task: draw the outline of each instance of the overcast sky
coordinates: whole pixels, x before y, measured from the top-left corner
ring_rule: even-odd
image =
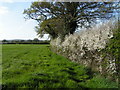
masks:
[[[19,1],[11,0],[0,0],[0,40],[7,39],[33,39],[37,37],[37,33],[35,32],[34,28],[37,24],[37,22],[33,20],[29,20],[25,21],[23,13],[24,9],[28,8],[31,4],[31,1],[36,1],[34,0],[24,0],[24,3],[23,0],[17,0]],[[45,37],[44,39],[46,39]]]

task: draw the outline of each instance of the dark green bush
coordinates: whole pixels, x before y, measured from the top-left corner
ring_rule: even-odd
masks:
[[[113,28],[113,36],[109,41],[109,42],[106,47],[103,51],[104,51],[103,56],[106,57],[109,55],[111,58],[115,59],[115,63],[117,71],[117,72],[114,76],[114,78],[118,80],[118,82],[120,82],[119,77],[120,79],[120,22],[119,20],[117,26],[114,30]],[[107,59],[108,58],[105,58],[105,63]]]

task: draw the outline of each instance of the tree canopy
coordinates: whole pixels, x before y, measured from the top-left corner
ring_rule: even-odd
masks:
[[[51,35],[54,38],[62,35],[63,36],[70,34],[73,34],[76,30],[77,27],[83,27],[87,28],[91,26],[92,24],[96,22],[97,19],[108,19],[112,17],[115,10],[116,9],[118,9],[118,3],[116,2],[33,2],[29,8],[24,10],[24,14],[28,15],[26,17],[26,18],[31,19],[33,19],[39,22],[39,25],[36,27],[38,34],[41,34],[41,36],[45,33],[47,33]]]
[[[46,34],[50,34],[48,35],[52,36],[52,38],[57,38],[58,36],[62,36],[62,35],[64,32],[63,28],[64,24],[64,23],[63,19],[55,18],[51,18],[53,19],[49,19],[45,20],[37,26],[35,27],[36,29],[37,34],[41,37],[45,36],[43,35]],[[57,22],[59,23],[56,23]]]

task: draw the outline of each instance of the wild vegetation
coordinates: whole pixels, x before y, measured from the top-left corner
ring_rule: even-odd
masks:
[[[114,18],[110,21],[106,21],[108,22],[101,23],[101,25],[94,27],[91,29],[87,29],[75,34],[67,36],[66,37],[63,43],[60,38],[55,39],[51,41],[51,46],[53,51],[68,58],[72,61],[76,62],[89,67],[93,70],[99,71],[101,74],[108,78],[112,78],[110,79],[115,80],[118,82],[120,81],[118,81],[120,74],[119,70],[120,70],[120,62],[119,60],[120,54],[119,50],[120,51],[120,31],[119,25],[118,18],[116,19]]]
[[[120,88],[120,19],[119,17],[117,23],[113,23],[117,25],[116,26],[113,30],[113,38],[111,38],[106,46],[106,48],[102,50],[102,53],[105,59],[104,61],[106,61],[107,57],[110,57],[116,61],[114,61],[116,64],[116,72],[117,70],[115,77],[116,78],[119,80],[117,81],[119,85]]]
[[[50,51],[49,46],[50,45],[28,45],[30,44],[24,45],[20,44],[16,45],[14,44],[10,45],[3,45],[3,50],[2,73],[2,87],[3,89],[12,88],[117,88],[117,84],[116,83],[105,78],[100,76],[99,74],[94,75],[94,71],[93,73],[90,69],[76,63],[69,61],[69,60]]]

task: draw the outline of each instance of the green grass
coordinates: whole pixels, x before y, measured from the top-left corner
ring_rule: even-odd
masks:
[[[98,76],[93,76],[93,73],[89,70],[91,69],[86,68],[83,66],[73,62],[63,57],[51,52],[49,48],[48,49],[49,45],[24,45],[20,44],[22,45],[3,45],[3,50],[2,73],[2,82],[3,88],[46,88],[117,88],[117,84],[102,77]]]

